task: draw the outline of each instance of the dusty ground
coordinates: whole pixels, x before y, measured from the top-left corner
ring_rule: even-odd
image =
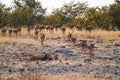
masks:
[[[62,35],[60,31],[56,32],[53,33],[55,34],[47,33],[46,34],[45,46],[43,49],[40,44],[40,40],[35,40],[33,34],[28,36],[27,33],[23,32],[21,36],[20,35],[18,39],[15,39],[14,37],[10,39],[7,34],[3,38],[1,35],[0,40],[0,74],[1,80],[33,80],[30,78],[34,78],[37,80],[120,80],[120,32],[108,32],[104,31],[99,32],[97,31],[90,34],[86,33],[84,32],[86,31],[81,31],[80,34],[77,30],[74,34],[75,37],[77,37],[77,41],[76,44],[80,42],[78,41],[85,38],[88,42],[92,42],[95,43],[95,50],[91,52],[87,50],[85,51],[81,50],[81,48],[76,46],[75,49],[72,45],[72,43],[68,42]],[[42,61],[38,59],[32,60],[33,55],[34,56],[36,57],[40,55],[41,54],[62,54],[59,60],[46,60]],[[58,40],[57,36],[61,37],[62,38]],[[44,77],[40,76],[44,74]],[[40,79],[36,79],[37,76]],[[94,55],[90,56],[91,53]],[[28,55],[30,56],[25,56]]]

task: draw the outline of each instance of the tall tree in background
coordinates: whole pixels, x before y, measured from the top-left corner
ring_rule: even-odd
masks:
[[[78,18],[84,17],[84,13],[86,8],[87,8],[87,5],[85,1],[85,3],[81,3],[77,2],[79,3],[71,2],[71,3],[63,5],[64,6],[60,8],[55,10],[52,12],[54,14],[52,15],[59,16],[60,20],[60,24],[69,24],[74,22],[74,20],[76,20]]]
[[[89,25],[96,27],[94,28],[108,29],[110,28],[111,24],[111,17],[109,15],[109,7],[105,6],[100,7],[102,8],[97,7],[87,8],[86,13],[86,19],[87,17],[86,21],[87,19],[86,24]]]
[[[110,6],[109,13],[112,18],[112,22],[113,26],[117,26],[117,27],[120,31],[120,0],[115,0],[115,3],[111,5]]]
[[[1,28],[4,24],[3,22],[4,16],[4,10],[5,4],[4,6],[1,2],[0,4],[0,26]]]
[[[96,7],[88,7],[87,2],[82,3],[78,2],[73,2],[66,4],[65,4],[60,8],[53,10],[52,14],[48,15],[44,14],[46,13],[46,9],[42,8],[41,2],[40,2],[37,0],[14,0],[13,7],[11,8],[6,6],[0,2],[0,28],[4,27],[11,26],[17,27],[27,25],[28,27],[32,27],[37,24],[40,25],[44,24],[45,25],[52,25],[50,26],[59,25],[67,25],[67,26],[71,24],[75,24],[83,27],[92,26],[96,28],[106,29],[107,30],[116,29],[116,28],[120,30],[120,0],[115,0],[115,3],[108,6]]]
[[[120,4],[120,0],[115,0],[115,4],[116,3]]]
[[[5,6],[4,4],[0,3],[0,28],[3,27],[8,26],[8,19],[10,12],[10,8]]]
[[[60,24],[59,21],[60,23],[60,17],[55,15],[49,15],[48,17],[47,15],[43,21],[43,24],[46,25],[54,26]]]
[[[40,2],[39,2],[35,0],[14,0],[14,5],[15,9],[13,13],[11,14],[13,14],[13,18],[14,18],[16,19],[12,19],[14,20],[17,19],[15,20],[19,23],[16,23],[16,25],[21,24],[29,26],[34,26],[36,24],[40,23],[44,17],[44,15],[46,11],[46,9],[43,9]]]

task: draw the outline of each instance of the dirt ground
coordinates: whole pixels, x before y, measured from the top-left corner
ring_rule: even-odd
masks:
[[[46,37],[44,42],[44,46],[45,47],[41,46],[40,33],[38,39],[35,38],[34,31],[31,31],[31,35],[27,33],[26,29],[23,29],[21,33],[16,40],[14,34],[12,38],[9,38],[8,33],[4,35],[0,35],[0,79],[3,80],[120,80],[120,31],[109,31],[95,30],[91,33],[89,33],[85,31],[81,31],[75,30],[73,34],[73,36],[78,40],[75,42],[75,46],[73,46],[73,43],[67,39],[67,36],[70,31],[68,28],[64,35],[61,31],[61,30],[51,32],[47,31],[43,31],[41,32],[46,34]],[[90,51],[89,49],[85,49],[85,50],[78,46],[76,45],[80,43],[80,40],[86,40],[88,44],[91,43],[95,43],[94,50]],[[57,58],[53,58],[53,56],[57,56]],[[43,56],[47,56],[44,59]]]

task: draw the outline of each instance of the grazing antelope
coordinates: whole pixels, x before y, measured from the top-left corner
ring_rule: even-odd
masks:
[[[91,44],[87,45],[87,48],[91,51],[93,51],[95,47],[94,45],[96,44],[90,43]]]
[[[41,45],[44,49],[44,47],[45,35],[47,34],[41,33],[41,38],[40,36],[41,41]]]
[[[2,36],[6,36],[5,35],[7,31],[6,27],[5,29],[4,27],[1,31]]]
[[[95,47],[93,46],[96,44],[91,43],[87,43],[87,40],[80,40],[80,44],[78,44],[78,47],[81,47],[81,51],[82,49],[85,53],[87,49],[89,52],[89,53],[93,54],[91,53],[93,52]]]
[[[96,44],[90,43],[91,44],[87,45],[87,50],[88,48],[91,58],[93,56],[92,52],[94,51],[95,45]]]
[[[80,46],[83,51],[86,51],[87,45],[87,41],[85,40],[80,40]]]
[[[72,44],[73,42],[73,46],[75,49],[75,44],[77,40],[76,38],[71,38]]]

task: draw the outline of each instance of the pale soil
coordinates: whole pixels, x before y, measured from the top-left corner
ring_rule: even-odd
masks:
[[[61,31],[58,31],[53,33],[45,32],[46,34],[45,47],[44,49],[42,48],[40,43],[40,39],[37,40],[33,38],[36,37],[32,34],[35,33],[32,31],[30,36],[28,36],[27,32],[24,32],[27,30],[24,29],[21,36],[18,37],[18,39],[14,39],[16,38],[14,37],[10,39],[7,33],[5,37],[0,36],[0,74],[1,80],[5,80],[9,79],[13,80],[17,78],[17,80],[33,80],[30,78],[35,78],[35,80],[120,80],[120,32],[118,31],[115,32],[111,31],[110,32],[104,31],[98,30],[100,31],[95,31],[90,34],[86,33],[85,31],[81,31],[79,32],[76,30],[73,35],[78,38],[76,44],[79,43],[79,40],[84,39],[88,40],[88,42],[91,41],[96,44],[95,45],[95,49],[92,53],[95,55],[91,57],[89,52],[87,50],[86,52],[81,50],[81,48],[76,46],[75,48],[73,47],[71,42],[67,42],[66,39],[62,38],[60,40],[60,44],[57,37],[63,37]],[[66,55],[67,59],[68,60],[61,60],[63,61],[55,60],[51,61],[47,60],[48,61],[43,61],[37,60],[33,61],[28,58],[24,58],[23,54],[30,53],[36,54],[37,55],[41,53],[56,54],[61,52]],[[96,43],[99,37],[101,41],[102,39],[102,43]],[[67,31],[66,34],[67,36]]]

